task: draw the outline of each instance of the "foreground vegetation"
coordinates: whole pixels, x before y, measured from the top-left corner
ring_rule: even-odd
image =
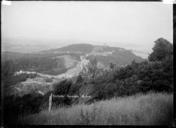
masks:
[[[102,100],[109,99],[115,96],[128,96],[133,95],[137,93],[145,93],[150,91],[163,92],[173,92],[173,45],[166,40],[162,38],[156,40],[153,48],[153,52],[149,55],[148,60],[137,64],[134,60],[131,64],[124,67],[119,67],[115,64],[109,64],[109,70],[103,70],[97,68],[97,63],[96,59],[92,60],[90,64],[85,68],[89,68],[87,72],[82,71],[76,80],[71,79],[69,80],[67,79],[61,82],[55,84],[53,92],[56,94],[61,95],[67,93],[70,95],[75,95],[73,94],[81,95],[83,94],[90,95],[93,97],[91,101],[96,100]]]
[[[124,97],[117,98],[113,98],[110,100],[106,100],[98,102],[88,105],[80,104],[82,105],[75,105],[71,107],[67,108],[63,107],[64,108],[58,108],[51,111],[50,113],[46,110],[44,110],[38,114],[31,115],[22,117],[24,116],[19,117],[19,123],[24,124],[47,125],[167,125],[171,124],[173,117],[173,96],[172,94],[160,93],[149,93],[145,95],[143,94],[138,94],[133,96],[122,98]]]
[[[90,64],[86,67],[87,72],[83,69],[79,76],[61,81],[52,85],[52,90],[45,95],[41,95],[35,92],[19,97],[12,96],[8,97],[4,97],[4,110],[5,116],[4,120],[5,124],[27,123],[28,124],[168,124],[171,120],[173,108],[172,93],[173,95],[173,45],[161,37],[160,39],[156,40],[153,48],[153,52],[149,55],[148,60],[140,63],[132,62],[131,64],[124,67],[119,67],[115,64],[110,64],[108,70],[98,69],[96,59],[92,59]],[[7,67],[12,67],[5,64],[2,73],[2,83],[4,83],[4,90],[14,85],[11,83],[18,83],[30,77],[37,77],[35,76],[20,76],[16,78],[13,76],[14,72]],[[65,98],[61,100],[53,99],[55,106],[66,105],[62,108],[57,109],[50,113],[46,111],[48,107],[48,98],[51,93],[58,95],[65,95]],[[75,100],[67,98],[67,95],[87,95],[92,97],[87,100],[80,100],[80,98]],[[145,95],[147,93],[152,91],[157,94],[152,93]],[[133,96],[140,93],[142,95]],[[118,97],[124,97],[122,98],[116,98]],[[79,105],[83,103],[85,105]]]

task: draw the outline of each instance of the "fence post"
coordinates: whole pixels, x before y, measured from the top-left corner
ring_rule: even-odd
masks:
[[[50,112],[51,111],[52,103],[52,92],[51,95],[49,97],[49,106],[48,111]]]

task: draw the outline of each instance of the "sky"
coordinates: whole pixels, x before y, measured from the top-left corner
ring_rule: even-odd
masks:
[[[44,45],[44,42],[49,41],[47,45],[58,46],[62,46],[70,43],[71,44],[79,42],[86,43],[102,45],[107,44],[105,45],[120,47],[133,50],[138,52],[141,56],[145,58],[151,52],[154,45],[154,41],[161,37],[165,38],[172,43],[173,41],[173,10],[171,4],[164,4],[161,2],[94,2],[87,2],[65,1],[59,2],[53,1],[49,2],[43,1],[17,1],[13,1],[10,6],[4,5],[0,6],[2,7],[1,13],[2,43],[9,39],[13,40],[13,39],[25,40],[27,41],[22,41],[23,45],[27,45],[27,43],[33,43],[29,41],[32,40],[38,41],[39,45]],[[64,39],[68,43],[63,43]],[[13,45],[13,41],[11,42]]]

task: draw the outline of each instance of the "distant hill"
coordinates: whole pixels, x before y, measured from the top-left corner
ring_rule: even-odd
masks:
[[[144,61],[144,59],[138,56],[137,56],[129,50],[127,50],[123,48],[116,47],[102,46],[87,44],[74,44],[55,49],[46,50],[33,53],[27,53],[7,52],[2,52],[1,56],[3,61],[6,60],[14,60],[18,67],[18,69],[33,71],[36,71],[40,73],[55,75],[58,75],[65,72],[69,70],[72,72],[78,69],[75,69],[75,67],[79,67],[80,62],[82,61],[80,57],[85,57],[85,59],[90,60],[94,58],[96,58],[99,64],[103,67],[105,67],[112,63],[116,64],[118,66],[124,66],[130,64],[134,59],[136,62],[140,62]]]
[[[66,78],[72,78],[76,76],[81,72],[83,68],[87,68],[88,62],[89,64],[91,60],[96,58],[97,62],[97,67],[100,68],[106,69],[109,67],[110,63],[113,63],[120,67],[125,66],[129,64],[134,60],[137,62],[141,62],[145,60],[138,56],[137,56],[130,51],[123,48],[116,47],[102,46],[86,44],[72,44],[74,45],[70,45],[63,47],[55,49],[46,50],[33,53],[29,53],[7,52],[2,52],[1,56],[2,58],[2,65],[5,65],[5,61],[8,60],[8,61],[12,61],[12,67],[17,71],[23,70],[24,71],[33,71],[37,72],[39,76],[38,76],[34,79],[28,79],[23,82],[21,82],[13,86],[17,88],[17,89],[13,88],[13,93],[18,93],[19,88],[25,91],[23,92],[26,93],[31,93],[32,90],[26,89],[22,89],[24,84],[25,85],[29,83],[35,87],[37,87],[43,89],[42,87],[46,84],[46,88],[51,85],[52,85],[54,81],[57,81]],[[46,79],[51,79],[52,83],[45,83]],[[45,90],[39,90],[46,93],[47,93],[47,89]]]
[[[42,51],[41,53],[49,54],[50,52],[50,54],[55,53],[53,54],[60,53],[81,53],[82,54],[89,53],[93,50],[94,46],[89,44],[74,44],[70,45],[63,47],[55,49],[45,50],[47,51]]]
[[[144,59],[136,55],[129,50],[127,50],[123,48],[116,47],[102,46],[86,44],[72,44],[74,45],[69,45],[61,48],[48,50],[40,52],[40,53],[45,54],[49,54],[53,56],[54,55],[63,54],[68,55],[73,55],[78,57],[82,56],[86,56],[87,60],[88,59],[96,58],[98,61],[106,66],[110,64],[111,63],[117,64],[119,66],[130,64],[134,59],[136,62],[140,62],[144,61]]]

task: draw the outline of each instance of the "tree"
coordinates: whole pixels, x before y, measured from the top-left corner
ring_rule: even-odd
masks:
[[[53,90],[54,94],[61,95],[66,95],[64,96],[68,95],[70,88],[72,84],[72,82],[73,81],[69,80],[66,79],[58,83],[53,84]]]
[[[113,69],[117,66],[113,63],[110,63],[109,66],[110,69],[113,70],[115,70]]]
[[[90,59],[90,64],[88,66],[88,74],[90,74],[91,78],[94,79],[98,72],[97,63],[97,61],[95,57],[94,59]]]
[[[155,44],[153,48],[153,52],[149,55],[148,59],[150,60],[148,61],[161,61],[165,59],[167,57],[173,54],[173,46],[170,42],[163,38],[159,38],[159,39],[155,41]]]
[[[83,79],[80,73],[77,77],[76,82],[76,83],[80,83],[83,82]]]

